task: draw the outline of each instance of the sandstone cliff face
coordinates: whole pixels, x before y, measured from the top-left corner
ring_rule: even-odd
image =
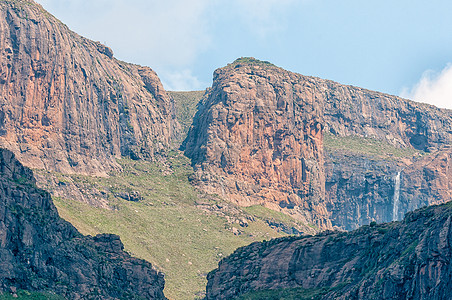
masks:
[[[428,205],[444,203],[452,200],[451,191],[452,186],[451,161],[451,148],[445,146],[443,149],[420,157],[414,157],[410,160],[406,159],[386,158],[348,152],[326,151],[326,160],[325,164],[326,176],[326,199],[332,225],[347,230],[355,229],[362,225],[366,225],[373,221],[380,223],[403,219],[405,213]]]
[[[200,104],[193,125],[185,142],[186,153],[195,165],[197,183],[209,192],[219,194],[225,198],[244,206],[259,204],[275,209],[288,211],[299,218],[323,227],[330,227],[328,221],[323,217],[325,213],[323,184],[324,180],[322,134],[323,87],[310,78],[282,70],[267,63],[258,62],[242,64],[238,62],[216,71],[213,86],[208,95]]]
[[[163,292],[164,280],[162,274],[155,271],[148,262],[134,258],[123,251],[123,245],[116,235],[83,236],[71,225],[59,217],[48,193],[36,188],[31,170],[22,166],[10,151],[0,149],[0,292],[8,292],[20,289],[35,291],[52,291],[71,299],[164,299]]]
[[[316,292],[318,299],[449,299],[452,286],[452,270],[451,266],[452,248],[450,244],[451,237],[452,207],[449,203],[438,206],[428,207],[407,215],[403,222],[395,222],[371,227],[367,226],[349,233],[327,233],[317,236],[279,239],[261,243],[254,243],[249,246],[239,249],[235,253],[221,261],[218,268],[208,275],[207,299],[233,299],[238,296],[252,291],[294,288],[298,287]]]
[[[392,221],[393,217],[395,178],[398,172],[404,165],[391,160],[377,159],[364,155],[360,155],[352,153],[339,153],[327,153],[325,165],[326,177],[325,185],[326,189],[327,207],[330,214],[330,218],[333,225],[346,230],[352,230],[375,221],[379,223]]]
[[[418,160],[418,156],[408,157],[372,158],[358,153],[325,153],[323,140],[325,132],[336,137],[351,137],[371,138],[398,149],[410,149],[433,153],[452,143],[452,111],[446,110],[388,95],[313,77],[302,76],[254,59],[242,58],[214,73],[214,82],[207,98],[200,102],[199,109],[185,143],[185,154],[191,158],[195,168],[194,182],[209,193],[215,193],[242,205],[260,204],[292,215],[301,220],[315,224],[320,229],[328,229],[335,226],[345,229],[354,229],[373,220],[380,222],[400,219],[408,211],[428,204],[448,201],[450,196],[432,201],[421,200],[417,194],[437,193],[432,189],[413,192],[407,184],[396,189],[396,177],[399,172]],[[420,173],[413,172],[400,175],[402,182],[409,176],[417,177]],[[395,197],[396,190],[404,196]],[[429,178],[424,178],[425,184],[429,185]],[[400,203],[394,203],[396,197]],[[416,169],[416,163],[411,169]]]
[[[345,136],[356,135],[366,137],[372,137],[382,140],[399,147],[413,147],[418,150],[431,151],[452,143],[452,111],[438,108],[428,104],[418,103],[398,97],[351,86],[342,85],[331,81],[327,81],[327,100],[324,105],[325,130],[339,136]]]
[[[404,215],[402,213],[408,211],[427,205],[438,204],[452,200],[452,147],[445,147],[443,150],[434,152],[430,155],[424,157],[401,171],[400,186],[400,197],[399,218]]]
[[[13,151],[21,162],[30,167],[68,173],[77,173],[101,175],[110,169],[118,167],[114,159],[122,155],[134,158],[151,157],[167,148],[174,132],[179,127],[174,117],[172,100],[166,94],[156,74],[151,69],[121,62],[114,58],[112,50],[98,42],[94,42],[77,35],[31,0],[0,1],[0,145]]]

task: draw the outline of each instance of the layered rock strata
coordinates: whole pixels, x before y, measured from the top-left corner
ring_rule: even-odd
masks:
[[[31,170],[22,166],[10,151],[0,149],[0,292],[8,292],[20,289],[31,291],[50,291],[71,299],[165,299],[163,292],[164,282],[163,275],[153,269],[150,263],[132,257],[123,250],[123,245],[118,236],[106,234],[95,236],[83,236],[70,224],[60,218],[49,194],[37,188]]]
[[[207,299],[233,299],[241,295],[260,290],[265,292],[269,295],[279,289],[291,289],[292,296],[299,292],[299,298],[308,290],[310,297],[315,296],[319,299],[449,299],[452,285],[452,271],[451,266],[452,248],[450,244],[452,237],[451,225],[452,219],[452,205],[448,203],[443,205],[429,207],[407,214],[403,221],[364,227],[349,233],[330,232],[315,236],[283,238],[261,243],[255,243],[237,250],[230,256],[221,261],[218,268],[208,274]]]
[[[178,127],[174,114],[173,103],[163,88],[155,72],[148,68],[122,62],[114,58],[112,50],[102,44],[86,39],[71,31],[63,24],[31,0],[0,1],[0,145],[13,151],[21,162],[30,167],[66,173],[78,173],[104,176],[108,170],[119,167],[114,159],[125,155],[134,158],[153,157],[158,153],[166,150]]]
[[[327,153],[325,166],[326,174],[325,186],[326,190],[327,206],[332,224],[337,227],[347,230],[357,229],[359,226],[366,225],[373,221],[380,223],[392,221],[393,217],[392,215],[394,199],[395,177],[400,169],[406,165],[392,160],[378,159],[364,155],[359,155],[355,153],[335,153]],[[406,210],[400,209],[400,211],[406,212]]]

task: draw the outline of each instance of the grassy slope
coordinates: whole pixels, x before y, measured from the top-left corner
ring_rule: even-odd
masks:
[[[166,284],[165,295],[171,299],[192,299],[203,296],[206,283],[206,274],[217,266],[218,261],[238,248],[252,242],[284,235],[266,224],[268,219],[293,226],[294,222],[290,217],[273,212],[265,208],[249,208],[245,210],[198,192],[189,184],[188,177],[192,171],[189,160],[179,152],[171,152],[166,162],[149,162],[124,159],[119,161],[125,171],[111,175],[107,178],[98,178],[76,175],[52,174],[61,182],[72,181],[84,186],[85,190],[96,189],[106,194],[111,209],[96,208],[75,200],[56,198],[54,200],[61,216],[70,222],[83,233],[92,235],[103,232],[119,234],[125,246],[125,250],[135,256],[150,261],[156,268],[165,273]],[[126,201],[114,195],[129,191],[137,191],[144,199],[137,202]],[[241,226],[239,220],[245,220],[248,226]],[[210,210],[205,207],[216,208],[221,206],[222,210]]]
[[[356,136],[340,137],[327,133],[325,133],[324,140],[324,144],[325,150],[333,152],[336,151],[342,151],[344,150],[348,152],[360,155],[368,155],[375,158],[384,159],[392,159],[411,158],[424,155],[424,152],[410,148],[398,148],[387,143],[376,139]]]
[[[204,95],[205,95],[206,91],[168,91],[167,93],[175,100],[176,106],[176,112],[177,118],[182,128],[181,133],[181,138],[177,142],[180,144],[186,136],[191,125],[195,114],[197,110],[197,105]]]

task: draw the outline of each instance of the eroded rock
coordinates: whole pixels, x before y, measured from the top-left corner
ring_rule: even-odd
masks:
[[[412,213],[408,213],[402,222],[395,222],[379,225],[366,226],[350,233],[338,232],[329,232],[315,236],[282,238],[266,242],[258,242],[239,249],[219,263],[219,267],[208,275],[207,299],[233,299],[241,295],[255,291],[267,291],[280,289],[299,288],[310,291],[311,298],[316,295],[316,299],[449,299],[452,282],[451,258],[452,250],[450,243],[452,236],[451,228],[452,212],[451,203],[425,208]],[[299,290],[301,296],[304,290]]]
[[[0,291],[8,292],[20,289],[32,291],[51,291],[70,299],[165,299],[163,292],[164,283],[163,274],[155,271],[150,263],[130,256],[124,250],[124,246],[117,235],[105,234],[92,237],[82,235],[69,223],[60,218],[49,194],[37,188],[31,170],[22,166],[10,151],[0,149]]]

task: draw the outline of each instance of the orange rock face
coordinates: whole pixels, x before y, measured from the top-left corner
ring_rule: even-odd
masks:
[[[110,169],[117,167],[115,158],[125,155],[132,157],[151,157],[168,147],[172,134],[177,125],[173,119],[172,105],[157,76],[151,69],[115,60],[112,50],[98,42],[94,42],[77,35],[32,1],[1,1],[0,9],[0,146],[12,150],[26,166],[68,173],[72,172],[101,175]]]
[[[437,186],[427,193],[442,193],[433,202],[426,193],[420,199],[418,194],[427,191],[404,193],[403,189],[410,190],[404,181],[408,176],[408,167],[401,175],[400,197],[395,197],[395,176],[405,167],[415,163],[416,158],[390,158],[381,160],[361,155],[338,153],[324,161],[323,134],[327,132],[337,137],[353,136],[368,137],[399,148],[414,148],[432,153],[452,143],[452,112],[390,95],[289,72],[265,62],[247,58],[242,58],[214,73],[214,81],[208,97],[201,102],[185,144],[186,154],[191,158],[195,168],[194,182],[209,193],[218,194],[240,205],[248,206],[258,204],[287,213],[301,220],[315,225],[320,229],[338,228],[351,229],[375,221],[382,222],[400,218],[408,211],[423,205],[448,201],[451,197],[447,193],[448,174],[433,182],[427,179],[418,184],[414,178],[413,184]],[[413,177],[420,178],[418,172],[412,171]]]
[[[428,205],[439,204],[452,200],[452,148],[447,147],[423,158],[404,169],[401,173],[401,191],[400,195],[401,201],[401,211],[410,211],[417,208]]]
[[[321,216],[325,210],[322,202],[324,197],[324,188],[322,119],[321,115],[323,99],[319,97],[321,88],[308,78],[273,67],[247,64],[240,64],[217,70],[214,75],[214,84],[209,96],[202,104],[185,144],[187,155],[192,158],[197,167],[196,177],[200,185],[207,191],[218,194],[234,202],[245,206],[261,204],[274,209],[289,211],[301,219],[324,226],[330,226]],[[306,207],[311,208],[311,212],[307,213]]]
[[[408,100],[395,96],[351,86],[342,85],[328,80],[327,85],[327,100],[324,105],[325,130],[337,136],[354,136],[371,137],[388,143],[401,148],[413,148],[425,151],[433,151],[452,143],[452,111],[435,107],[431,105]]]

